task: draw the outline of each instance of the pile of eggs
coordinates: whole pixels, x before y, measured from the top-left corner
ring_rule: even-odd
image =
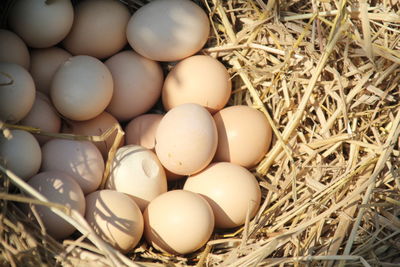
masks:
[[[249,170],[259,162],[269,149],[272,133],[268,122],[262,113],[247,106],[235,106],[225,107],[231,94],[231,81],[227,70],[223,64],[209,56],[197,54],[207,41],[210,27],[208,17],[201,7],[188,0],[154,0],[131,14],[127,6],[116,0],[84,0],[73,6],[69,0],[16,0],[7,19],[10,30],[0,29],[0,120],[8,123],[36,127],[46,132],[85,135],[99,135],[118,124],[124,128],[125,138],[112,159],[110,173],[104,188],[100,188],[110,147],[114,142],[115,134],[100,142],[95,142],[38,136],[22,130],[12,130],[10,136],[0,136],[0,160],[12,171],[41,193],[50,201],[63,204],[80,212],[98,235],[121,252],[128,252],[143,238],[156,249],[173,254],[186,254],[201,248],[210,238],[214,230],[239,227],[255,215],[260,205],[261,193],[257,179]],[[36,210],[48,233],[58,240],[68,237],[76,230],[44,206],[35,206]],[[183,188],[168,191],[168,182],[185,178]],[[174,65],[168,73],[161,64]],[[20,207],[30,215],[30,207],[25,204]],[[161,112],[153,112],[162,103]]]

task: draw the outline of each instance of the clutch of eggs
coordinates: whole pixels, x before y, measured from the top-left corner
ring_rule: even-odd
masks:
[[[218,59],[199,53],[207,42],[210,32],[209,19],[202,7],[189,0],[158,0],[152,1],[133,12],[121,1],[107,0],[93,0],[79,1],[74,7],[70,0],[50,1],[33,1],[16,0],[8,19],[9,29],[0,29],[0,121],[38,128],[48,136],[33,134],[23,130],[13,130],[0,136],[0,161],[51,201],[76,209],[103,240],[124,253],[133,249],[142,238],[157,249],[172,254],[187,254],[199,249],[211,238],[214,228],[225,229],[241,227],[248,216],[255,217],[260,205],[261,191],[257,180],[250,170],[261,161],[271,145],[272,132],[264,113],[247,106],[226,106],[231,94],[231,79],[228,69]],[[73,226],[63,221],[44,206],[36,207],[48,234],[58,239],[68,238],[75,230]],[[124,138],[116,145],[117,130],[125,132]],[[186,179],[183,188],[177,189],[174,180]],[[111,160],[107,178],[104,172],[107,160]],[[30,208],[22,204],[21,209],[31,216]],[[173,183],[175,190],[168,192],[168,183]],[[168,71],[163,67],[166,63],[173,67]],[[116,150],[115,156],[109,159],[110,151]],[[63,139],[61,133],[73,138]]]

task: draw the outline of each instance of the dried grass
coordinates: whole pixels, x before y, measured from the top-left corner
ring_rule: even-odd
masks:
[[[125,257],[114,251],[91,234],[79,216],[65,213],[53,206],[59,212],[76,224],[85,237],[91,238],[95,246],[86,244],[80,234],[62,244],[51,239],[41,228],[30,222],[15,208],[14,201],[27,201],[4,192],[0,194],[2,212],[0,222],[0,264],[13,266],[42,264],[93,265],[187,266],[399,266],[400,262],[400,171],[399,167],[400,99],[400,3],[396,0],[358,1],[287,1],[235,0],[231,1],[203,0],[198,2],[207,10],[212,24],[212,36],[202,53],[217,57],[228,67],[232,77],[233,91],[230,105],[246,104],[263,112],[271,124],[275,135],[272,149],[254,171],[258,178],[263,192],[262,207],[254,219],[248,221],[244,227],[230,231],[217,231],[202,251],[187,256],[175,256],[163,254],[147,246],[144,242]],[[3,180],[7,174],[13,183],[19,180],[3,168]],[[125,1],[135,8],[146,1]],[[82,250],[86,250],[86,261],[82,260]],[[27,186],[22,183],[18,185],[22,189]]]

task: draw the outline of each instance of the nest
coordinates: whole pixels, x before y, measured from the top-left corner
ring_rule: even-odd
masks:
[[[206,46],[201,53],[216,57],[227,66],[232,78],[233,90],[229,105],[249,105],[263,112],[272,126],[274,134],[273,147],[254,170],[263,192],[262,206],[255,218],[246,222],[245,226],[229,231],[217,231],[203,249],[190,255],[176,256],[160,253],[142,242],[135,250],[124,256],[107,246],[93,234],[82,219],[72,211],[63,211],[37,196],[35,201],[48,205],[76,225],[80,232],[61,243],[54,240],[36,223],[28,220],[18,209],[15,203],[35,200],[10,193],[7,185],[11,182],[24,191],[29,190],[26,185],[1,165],[2,179],[5,185],[0,193],[0,266],[52,266],[56,265],[87,266],[193,266],[400,266],[400,173],[399,169],[400,97],[400,4],[397,0],[323,1],[202,0],[197,2],[208,12],[213,32]],[[134,10],[146,1],[125,0]],[[19,126],[2,124],[3,130]],[[62,136],[69,138],[86,138],[90,137]],[[90,238],[92,244],[83,241]],[[37,132],[41,129],[27,129]]]

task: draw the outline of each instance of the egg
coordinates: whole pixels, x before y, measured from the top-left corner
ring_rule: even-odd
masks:
[[[88,0],[79,2],[75,9],[75,18],[72,28],[70,32],[63,42],[64,47],[74,55],[88,55],[102,59],[110,56],[116,53],[120,50],[127,44],[126,29],[127,24],[131,16],[127,7],[119,1],[101,0]]]
[[[28,49],[26,45],[20,37],[14,33],[10,31],[4,29],[0,29],[0,62],[4,62],[13,63],[20,65],[28,70],[30,65],[30,58]]]
[[[96,191],[86,196],[86,209],[85,218],[94,231],[106,242],[125,253],[135,247],[142,237],[144,224],[142,214],[139,208],[133,200],[123,193],[111,190],[99,190],[101,191]]]
[[[216,127],[211,115],[205,108],[197,104],[190,103],[181,105],[172,109],[165,114],[158,127],[156,133],[156,143],[155,150],[157,155],[164,167],[173,173],[181,175],[189,175],[200,171],[210,163],[215,153],[218,142],[218,136]]]
[[[43,0],[32,0],[28,1],[24,0],[16,0],[13,4],[8,17],[8,21],[10,28],[20,36],[30,47],[39,48],[43,48],[50,47],[58,43],[65,38],[72,26],[74,15],[73,8],[70,0],[45,1]]]
[[[33,106],[27,115],[20,122],[20,124],[37,128],[41,129],[43,131],[51,133],[59,133],[61,126],[61,120],[51,102],[48,97],[44,95],[37,91]],[[41,146],[51,138],[49,137],[39,135],[35,135],[36,138]]]
[[[106,61],[105,64],[111,72],[114,82],[114,92],[110,103],[107,108],[107,111],[117,118],[120,121],[124,121],[129,120],[148,111],[156,103],[160,96],[163,82],[163,74],[160,65],[156,62],[145,58],[132,51],[123,51],[113,56]]]
[[[147,206],[150,201],[159,195],[167,191],[167,182],[164,170],[156,155],[151,151],[143,147],[135,145],[128,145],[118,149],[112,163],[110,173],[106,187],[127,194],[138,204],[139,208],[143,211]]]
[[[254,217],[259,208],[261,199],[261,192],[257,181],[254,175],[246,169],[236,164],[224,162],[210,164],[207,168],[201,172],[188,178],[185,183],[183,189],[197,193],[203,196],[208,202],[212,208],[215,216],[215,226],[218,228],[231,228],[240,226],[245,223],[247,214],[249,214],[250,218]]]
[[[155,146],[155,139],[156,131],[160,122],[164,115],[158,114],[145,114],[137,117],[132,120],[126,125],[125,130],[125,139],[127,145],[132,144],[139,145],[151,150],[154,150]]]
[[[88,141],[84,141],[60,139],[52,139],[45,144],[42,148],[42,152],[43,158],[41,167],[42,171],[62,171],[73,177],[78,183],[82,189],[83,193],[87,194],[96,190],[99,186],[102,180],[102,176],[104,171],[104,162],[101,154],[95,145]]]
[[[208,38],[210,26],[208,18],[205,12],[197,5],[191,1],[187,0],[157,0],[149,3],[138,9],[133,15],[129,21],[127,28],[127,37],[129,43],[135,51],[147,58],[158,61],[177,61],[192,55],[199,51],[204,45]]]
[[[101,114],[110,102],[113,92],[113,80],[110,72],[106,66],[99,60],[93,57],[87,56],[76,56],[72,57],[59,67],[53,78],[51,85],[51,98],[57,110],[64,116],[70,119],[79,121],[91,119]]]
[[[148,206],[143,214],[145,225],[144,235],[148,243],[160,250],[165,251],[171,254],[185,254],[196,251],[204,245],[209,239],[212,233],[214,226],[214,216],[211,208],[207,201],[197,194],[188,191],[180,190],[174,190],[163,194],[154,199]]]
[[[33,79],[27,70],[21,66],[14,63],[10,63],[0,62],[0,83],[1,87],[0,94],[0,120],[12,123],[15,123],[19,121],[28,114],[34,103],[35,97],[35,87]]]
[[[272,135],[272,131],[267,119],[260,111],[247,106],[233,106],[223,109],[214,115],[214,119],[218,130],[218,139],[219,141],[217,150],[214,161],[225,162],[232,162],[247,168],[251,168],[258,164],[267,152],[270,146]]]
[[[35,83],[36,90],[48,95],[50,94],[50,88],[53,77],[58,68],[70,58],[71,54],[61,48],[57,47],[49,47],[51,48],[37,49],[33,49],[31,52],[31,61],[30,72]]]
[[[38,172],[41,164],[42,159],[42,155],[40,147],[38,142],[33,135],[28,132],[20,130],[11,130],[11,136],[9,139],[0,134],[0,160],[4,163],[7,168],[13,172],[22,179],[26,180]]]
[[[72,133],[80,135],[99,136],[104,133],[111,128],[120,124],[113,116],[106,112],[102,112],[101,114],[94,118],[89,120],[83,121],[69,121],[69,125],[62,132]],[[108,154],[110,149],[114,143],[117,133],[116,129],[105,141],[97,142],[93,142],[101,153],[104,159],[108,159]],[[123,138],[119,145],[122,146],[124,142]]]
[[[230,77],[225,67],[217,60],[209,56],[197,55],[185,59],[181,61],[170,71],[165,80],[162,91],[162,101],[165,108],[167,110],[185,103],[196,103],[205,107],[213,114],[224,107],[228,101],[231,93],[231,84]]]
[[[85,212],[85,199],[82,191],[77,182],[72,177],[65,173],[57,171],[51,171],[47,172],[42,172],[29,179],[28,184],[39,192],[51,202],[61,204],[69,208],[74,209],[80,213],[83,216]],[[47,233],[56,239],[63,239],[71,235],[75,231],[75,227],[51,211],[49,207],[38,205],[34,205],[37,212],[46,229]],[[28,205],[24,204],[23,210],[28,211]]]

